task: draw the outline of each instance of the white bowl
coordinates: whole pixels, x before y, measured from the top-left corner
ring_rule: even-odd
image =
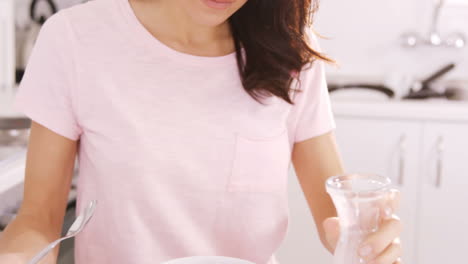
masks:
[[[161,264],[254,264],[254,263],[244,260],[235,258],[216,256],[196,256],[192,257],[190,257],[175,259]]]

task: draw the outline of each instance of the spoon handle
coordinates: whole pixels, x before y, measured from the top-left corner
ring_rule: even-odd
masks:
[[[60,243],[65,240],[74,237],[83,230],[93,215],[94,211],[97,201],[93,199],[89,204],[87,208],[77,217],[65,236],[61,238],[56,240],[50,244],[42,250],[29,261],[28,264],[36,264],[42,259],[53,249]]]
[[[52,250],[62,241],[69,238],[70,237],[63,237],[51,243],[46,247],[42,250],[29,261],[28,264],[37,264],[41,260]]]

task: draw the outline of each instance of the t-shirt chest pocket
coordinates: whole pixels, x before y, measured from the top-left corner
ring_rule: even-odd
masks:
[[[228,191],[237,192],[237,191],[254,192],[273,192],[286,190],[287,184],[288,170],[290,162],[290,152],[287,129],[273,137],[262,139],[256,139],[237,134],[234,155],[233,165],[230,179],[228,185]]]

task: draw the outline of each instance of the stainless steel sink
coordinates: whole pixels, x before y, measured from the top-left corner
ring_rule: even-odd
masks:
[[[8,118],[2,117],[0,120],[0,161],[5,159],[9,157],[20,150],[26,148],[28,140],[30,129],[31,123],[30,119],[26,118]]]
[[[29,135],[29,131],[31,124],[31,120],[27,118],[8,118],[2,117],[0,120],[0,147],[7,146],[27,146],[27,140]]]
[[[29,118],[23,117],[4,117],[0,118],[0,130],[17,129],[26,129],[30,128],[31,124],[31,120]]]

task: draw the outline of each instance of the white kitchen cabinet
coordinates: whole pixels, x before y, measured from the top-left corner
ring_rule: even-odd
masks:
[[[289,206],[290,216],[287,236],[278,250],[276,256],[280,264],[332,264],[332,256],[322,245],[315,227],[314,220],[311,214],[304,196],[294,171],[291,169],[290,173],[288,190],[289,194]]]
[[[421,170],[421,185],[418,220],[417,238],[418,242],[418,264],[463,263],[467,263],[466,256],[468,249],[468,229],[466,225],[468,217],[468,124],[442,123],[429,122],[424,125],[424,154],[420,162]]]
[[[402,194],[401,207],[398,212],[404,224],[402,239],[405,263],[418,264],[465,263],[465,255],[468,250],[468,229],[465,224],[468,217],[468,104],[437,101],[403,102],[390,101],[372,103],[334,102],[333,107],[337,123],[336,136],[347,172],[373,173],[390,177],[396,187],[400,189]],[[332,263],[330,254],[325,251],[318,238],[306,202],[293,171],[289,188],[291,222],[288,235],[277,254],[280,263],[313,263],[328,264]]]
[[[336,135],[341,154],[347,171],[352,172],[372,173],[390,177],[398,188],[405,194],[399,214],[407,227],[402,239],[405,243],[408,254],[405,258],[408,263],[413,263],[414,256],[413,252],[414,244],[414,229],[416,193],[412,191],[417,184],[419,147],[419,141],[421,132],[421,126],[406,121],[384,121],[372,119],[340,118],[336,118],[337,126]],[[290,224],[287,238],[278,252],[278,257],[281,263],[318,263],[323,264],[332,263],[332,257],[329,252],[324,249],[319,239],[310,213],[296,177],[292,170],[290,180],[289,193],[290,215]]]

